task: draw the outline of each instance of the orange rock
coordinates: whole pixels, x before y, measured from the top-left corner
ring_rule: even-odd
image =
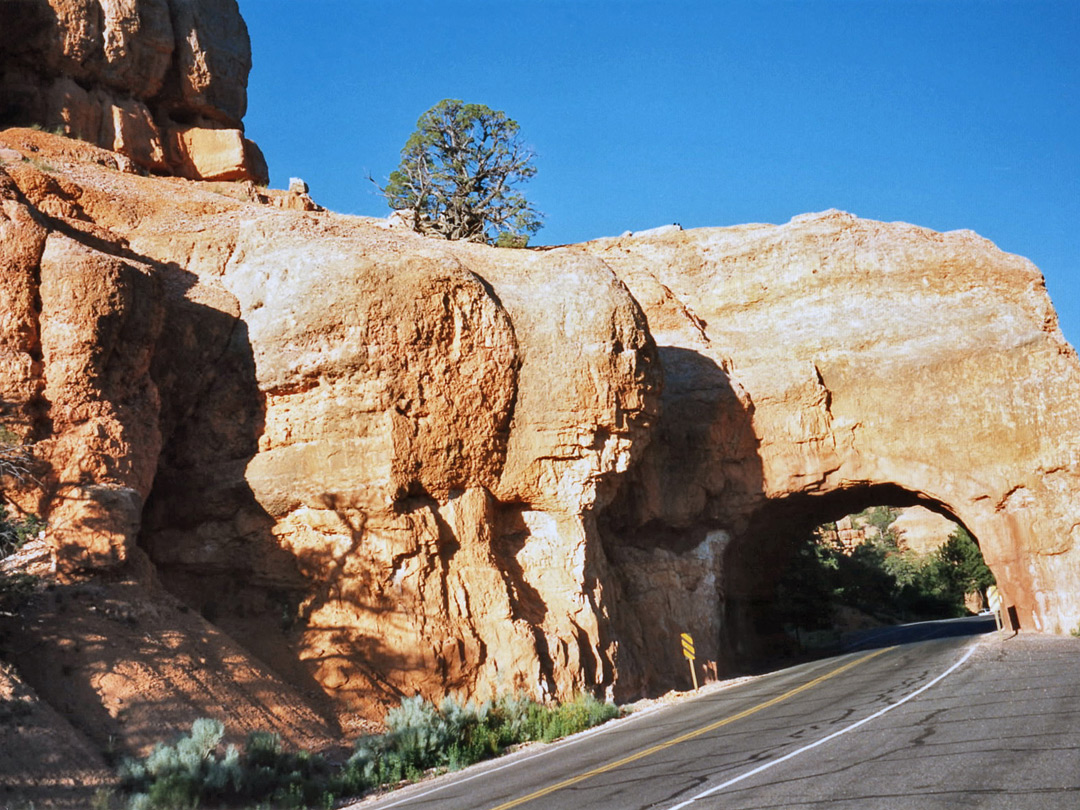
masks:
[[[209,164],[210,177],[237,176],[258,180],[266,176],[265,161],[251,142],[239,143],[235,161],[224,156],[221,142],[197,155],[180,154],[178,162],[170,162],[159,131],[171,128],[177,120],[199,128],[241,130],[246,106],[246,84],[251,65],[250,40],[235,0],[114,0],[105,4],[96,0],[24,0],[0,3],[0,92],[5,97],[5,120],[23,125],[37,124],[51,130],[55,128],[127,156],[143,168],[156,172],[191,173],[191,159]]]
[[[247,180],[264,184],[268,181],[266,166],[261,154],[252,142],[246,140],[239,129],[212,129],[201,127],[191,127],[175,130],[171,133],[174,153],[174,165],[180,166],[180,174],[193,179],[230,181]]]
[[[539,696],[596,688],[624,696],[682,685],[686,666],[673,644],[679,632],[693,633],[702,664],[720,671],[736,652],[754,650],[763,607],[790,534],[870,505],[929,503],[970,528],[1025,627],[1061,631],[1080,621],[1075,587],[1080,363],[1059,332],[1037,269],[969,233],[940,234],[907,225],[869,222],[833,211],[781,225],[661,232],[553,249],[512,251],[424,238],[380,220],[278,208],[253,189],[116,173],[102,150],[42,133],[14,129],[0,135],[0,148],[35,157],[36,163],[4,159],[0,182],[0,255],[7,264],[0,312],[4,396],[50,468],[39,496],[49,516],[49,538],[62,565],[93,570],[148,556],[165,586],[301,683],[318,683],[342,715],[375,718],[401,693],[483,697],[520,688]]]
[[[946,543],[951,535],[957,528],[955,524],[944,516],[921,507],[911,507],[903,510],[892,525],[897,534],[902,548],[911,550],[919,554],[929,554]]]
[[[127,156],[143,167],[159,171],[168,168],[165,151],[161,135],[147,107],[139,101],[128,99],[116,104],[109,104],[104,118],[102,140],[113,151]]]
[[[970,528],[1023,628],[1066,632],[1080,622],[1080,592],[1073,581],[1080,554],[1080,362],[1061,334],[1040,273],[1029,261],[1002,252],[972,232],[938,233],[904,223],[876,223],[832,211],[798,217],[784,225],[751,225],[597,241],[581,246],[610,265],[645,307],[665,370],[664,415],[644,459],[612,509],[618,516],[610,547],[617,559],[627,536],[639,548],[655,538],[697,536],[710,527],[723,527],[731,538],[720,601],[702,600],[697,615],[722,614],[732,641],[744,634],[770,589],[770,572],[787,538],[809,527],[874,504],[931,505]],[[645,555],[632,579],[649,579],[649,556]],[[665,641],[659,633],[646,647],[658,650]]]

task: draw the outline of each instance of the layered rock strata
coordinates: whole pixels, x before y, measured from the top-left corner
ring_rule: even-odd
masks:
[[[94,143],[126,156],[136,168],[200,179],[249,180],[266,184],[266,163],[256,145],[243,137],[247,79],[251,66],[250,42],[235,0],[6,0],[0,4],[0,126],[34,124]]]
[[[1062,337],[1040,273],[1028,260],[1000,252],[992,243],[968,231],[940,233],[901,223],[876,223],[834,211],[797,217],[785,225],[752,225],[601,240],[580,247],[613,268],[645,309],[667,380],[659,422],[648,449],[609,511],[606,548],[637,594],[656,593],[655,569],[676,569],[663,590],[701,596],[679,601],[682,626],[703,622],[703,636],[725,638],[730,649],[743,645],[767,605],[771,583],[789,539],[809,527],[874,504],[925,505],[965,525],[976,538],[1022,628],[1067,633],[1080,619],[1076,574],[1080,565],[1080,365],[1075,351]],[[659,650],[676,626],[674,622],[644,646]],[[700,585],[704,578],[721,583],[719,596]]]
[[[43,488],[10,493],[23,505],[45,513],[59,570],[96,571],[153,564],[154,577],[294,683],[319,688],[342,713],[375,717],[406,693],[478,697],[521,689],[540,696],[585,688],[628,696],[688,682],[677,633],[693,632],[702,666],[719,670],[760,636],[785,549],[798,530],[876,503],[923,504],[956,518],[976,536],[1023,628],[1063,631],[1080,621],[1075,584],[1080,476],[1080,362],[1062,338],[1037,269],[968,232],[946,234],[827,212],[773,225],[653,233],[553,249],[509,250],[428,240],[378,220],[275,208],[242,185],[227,188],[119,173],[115,154],[45,134],[13,129],[0,137],[0,226],[4,289],[0,354],[5,422],[37,441]]]

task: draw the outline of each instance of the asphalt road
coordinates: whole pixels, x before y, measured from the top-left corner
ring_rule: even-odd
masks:
[[[763,676],[750,682],[628,718],[553,746],[539,747],[356,804],[364,810],[542,810],[669,810],[838,808],[856,810],[966,807],[1043,810],[1080,808],[1080,640],[1062,637],[979,635],[994,627],[991,619],[917,624],[855,640],[853,652]]]

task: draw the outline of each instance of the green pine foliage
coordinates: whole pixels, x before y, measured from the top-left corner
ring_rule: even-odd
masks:
[[[542,216],[516,187],[535,175],[534,153],[520,138],[519,125],[500,111],[454,99],[445,99],[424,113],[417,122],[417,128],[402,149],[400,165],[390,175],[386,186],[379,188],[391,209],[412,211],[413,227],[419,232],[448,239],[484,242],[505,247],[525,247],[529,237],[542,227]]]
[[[879,532],[848,554],[814,534],[796,540],[791,562],[777,586],[774,608],[780,622],[800,636],[800,631],[816,631],[830,629],[836,611],[842,606],[851,607],[885,622],[966,616],[965,594],[983,592],[995,581],[975,542],[963,528],[958,526],[944,545],[932,554],[922,555],[900,548],[892,525],[900,511],[887,507],[874,507],[859,515]]]

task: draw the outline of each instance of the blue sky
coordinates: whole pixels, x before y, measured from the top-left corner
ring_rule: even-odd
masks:
[[[386,179],[420,114],[445,97],[486,104],[518,120],[525,140],[537,151],[537,176],[522,188],[546,217],[533,245],[574,242],[678,221],[685,227],[785,221],[800,213],[839,208],[870,219],[907,221],[942,231],[969,227],[1008,251],[1028,256],[1043,271],[1067,339],[1080,346],[1080,0],[742,0],[703,2],[612,0],[381,0],[239,0],[252,40],[253,59],[246,128],[267,156],[273,187],[284,187],[292,175],[307,180],[315,201],[336,211],[384,217],[389,211],[366,178]]]

